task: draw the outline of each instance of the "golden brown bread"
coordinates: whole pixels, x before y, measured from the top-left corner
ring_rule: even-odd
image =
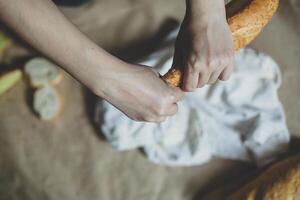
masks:
[[[278,163],[273,165],[263,172],[257,177],[251,181],[247,184],[241,187],[236,191],[228,195],[226,194],[221,195],[215,192],[210,194],[203,198],[205,200],[215,199],[222,200],[282,200],[286,200],[290,199],[295,200],[300,200],[300,154],[289,158]]]
[[[260,33],[263,28],[269,21],[272,17],[277,9],[279,0],[252,0],[249,5],[231,17],[227,19],[230,29],[232,33],[234,46],[235,50],[238,50],[243,47],[247,45]],[[178,66],[169,70],[162,78],[169,84],[173,86],[178,86],[181,82],[181,76],[182,74]],[[241,0],[234,0],[239,1]]]
[[[296,156],[291,158],[274,165],[261,175],[253,181],[246,185],[236,192],[227,197],[226,200],[243,200],[241,199],[250,200],[289,200],[287,199],[300,200],[300,155]]]
[[[233,16],[228,19],[228,23],[233,36],[234,48],[237,50],[247,45],[260,33],[263,28],[270,20],[274,14],[277,9],[280,0],[253,0],[247,7],[240,12]]]

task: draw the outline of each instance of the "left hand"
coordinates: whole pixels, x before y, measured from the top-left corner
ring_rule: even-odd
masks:
[[[178,66],[183,67],[183,89],[186,91],[192,91],[198,88],[202,87],[206,84],[214,84],[218,79],[223,80],[228,80],[233,70],[234,62],[234,52],[232,36],[226,20],[224,5],[217,5],[224,0],[207,1],[195,0],[186,0],[191,2],[187,6],[187,12],[180,29],[175,46],[175,53],[173,62],[173,66]],[[204,2],[211,2],[209,3],[202,3]],[[198,5],[200,4],[206,4],[204,5]]]

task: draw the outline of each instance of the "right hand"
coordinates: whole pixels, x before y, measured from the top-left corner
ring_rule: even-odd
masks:
[[[101,91],[99,95],[108,101],[130,118],[136,121],[158,122],[162,122],[169,116],[176,114],[178,109],[177,102],[182,98],[184,94],[182,90],[178,88],[167,85],[159,76],[158,73],[147,67],[136,65],[130,65],[116,72],[112,71],[110,75],[105,75],[102,79],[101,84],[98,83]]]

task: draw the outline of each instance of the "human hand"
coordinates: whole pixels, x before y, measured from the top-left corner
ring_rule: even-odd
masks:
[[[112,70],[108,74],[101,72],[106,75],[98,81],[99,89],[93,90],[98,92],[94,92],[108,101],[130,118],[137,121],[158,122],[164,121],[167,117],[175,114],[178,109],[177,102],[182,98],[184,93],[178,88],[167,85],[159,76],[156,72],[147,67],[136,65],[128,65],[130,66],[123,67],[116,72]]]
[[[176,41],[174,58],[173,62],[173,66],[178,66],[183,67],[183,89],[187,91],[192,91],[198,88],[202,87],[206,84],[211,84],[215,82],[219,79],[222,80],[228,80],[233,70],[234,62],[234,52],[232,36],[225,17],[224,1],[222,0],[211,1],[187,0],[187,12],[182,24]]]

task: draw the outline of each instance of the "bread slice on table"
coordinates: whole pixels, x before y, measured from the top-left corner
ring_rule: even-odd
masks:
[[[33,106],[34,110],[39,116],[42,120],[46,120],[47,121],[55,119],[58,115],[59,114],[62,107],[62,100],[56,91],[52,86],[48,85],[45,86],[38,89],[34,92],[33,101]]]
[[[62,79],[63,77],[62,71],[59,69],[60,68],[48,60],[44,58],[35,58],[28,61],[25,65],[25,72],[28,76],[31,86],[35,88],[41,87],[49,84],[54,85],[58,84]]]
[[[21,80],[22,74],[21,70],[13,70],[0,75],[0,95],[4,93],[12,87],[20,80]]]

